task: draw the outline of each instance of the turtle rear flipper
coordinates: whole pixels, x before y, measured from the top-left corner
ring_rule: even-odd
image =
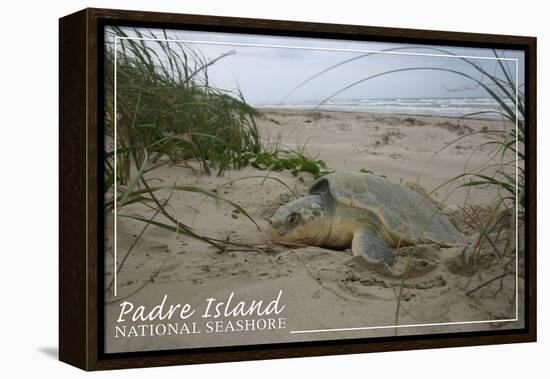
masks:
[[[374,231],[368,228],[361,228],[354,233],[352,243],[352,251],[354,255],[363,257],[370,263],[383,263],[391,266],[394,262],[394,258],[395,254],[393,250],[387,246],[386,242],[379,237]]]

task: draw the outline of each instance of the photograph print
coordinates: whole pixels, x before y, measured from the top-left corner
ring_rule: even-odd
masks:
[[[102,255],[102,283],[103,352],[118,353],[260,345],[513,330],[525,328],[525,55],[517,50],[294,37],[119,26],[105,26],[103,47],[104,127],[103,176],[104,248]]]

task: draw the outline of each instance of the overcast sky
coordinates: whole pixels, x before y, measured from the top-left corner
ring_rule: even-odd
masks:
[[[445,54],[413,45],[283,37],[259,36],[237,34],[179,31],[170,31],[168,37],[178,40],[210,42],[206,43],[190,43],[210,60],[230,51],[235,52],[209,67],[209,79],[212,86],[228,90],[240,89],[248,102],[254,105],[265,103],[275,104],[285,100],[291,103],[305,101],[320,101],[351,84],[365,78],[392,70],[420,67],[435,67],[459,71],[481,79],[480,74],[470,65],[455,57],[444,57],[396,54],[396,52],[414,54]],[[397,98],[488,97],[483,88],[474,88],[474,82],[462,76],[448,72],[431,70],[412,70],[381,76],[364,82],[340,93],[335,99],[366,98]],[[333,65],[355,57],[364,56],[365,52],[345,51],[308,50],[299,47],[322,49],[381,51],[392,48],[408,47],[393,53],[376,54],[358,59],[325,73],[293,92],[297,85],[309,77]],[[444,49],[458,55],[495,58],[491,49],[443,47]],[[523,53],[514,51],[498,51],[502,57],[518,59],[519,83],[523,84],[524,62]],[[494,60],[471,58],[491,73],[500,72],[497,68],[498,62]],[[515,61],[501,62],[509,66],[511,73],[515,77]],[[248,46],[221,45],[234,43],[256,45]],[[129,35],[133,34],[131,30],[126,30]]]

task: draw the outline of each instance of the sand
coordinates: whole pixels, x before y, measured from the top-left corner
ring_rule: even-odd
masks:
[[[288,189],[273,179],[246,178],[252,176],[274,177],[286,183],[299,195],[305,194],[314,179],[308,172],[295,177],[289,171],[267,172],[251,167],[236,171],[228,171],[221,177],[195,175],[189,168],[167,164],[150,172],[147,176],[169,184],[191,185],[212,191],[242,206],[256,222],[258,226],[223,202],[194,193],[176,191],[171,195],[169,209],[184,223],[192,226],[197,233],[252,246],[221,252],[203,242],[154,226],[148,227],[128,255],[117,277],[117,298],[112,297],[112,290],[106,293],[106,351],[111,352],[286,342],[516,328],[523,327],[522,239],[519,244],[518,273],[516,277],[514,251],[509,261],[496,257],[495,251],[503,251],[508,236],[502,232],[494,249],[489,246],[483,248],[479,258],[474,264],[463,247],[442,248],[432,245],[400,248],[393,271],[400,273],[409,272],[405,280],[374,271],[348,251],[337,251],[317,247],[289,248],[269,246],[264,234],[269,218],[279,206],[293,198]],[[307,151],[326,161],[331,169],[356,171],[367,169],[400,183],[413,183],[425,189],[437,201],[444,201],[443,209],[473,243],[478,238],[464,218],[482,219],[487,213],[487,204],[496,196],[492,190],[460,191],[451,192],[440,184],[468,170],[479,167],[489,161],[490,147],[474,148],[495,138],[490,131],[514,127],[502,121],[462,120],[450,118],[339,112],[308,112],[293,110],[263,110],[263,116],[258,120],[261,133],[266,141],[279,142],[292,147],[306,145]],[[205,321],[199,314],[208,298],[226,301],[232,291],[235,301],[273,300],[280,291],[284,309],[277,317],[285,319],[285,329],[207,333]],[[194,321],[201,332],[156,336],[115,337],[114,326],[132,325],[128,322],[116,324],[122,300],[151,307],[159,304],[165,294],[167,304],[188,303],[197,308],[197,312],[185,321],[190,325]],[[145,224],[119,216],[117,257],[120,264]],[[120,214],[141,214],[149,218],[154,214],[140,204],[121,209]],[[106,257],[106,286],[113,280],[113,256],[110,250]],[[507,261],[509,274],[499,278]],[[107,233],[112,243],[112,225],[108,222]],[[458,140],[434,156],[435,152]],[[480,133],[466,137],[472,130]],[[492,282],[477,289],[481,285],[494,278]]]

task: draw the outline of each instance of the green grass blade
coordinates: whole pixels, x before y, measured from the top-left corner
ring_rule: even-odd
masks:
[[[125,202],[133,193],[134,188],[141,179],[142,177],[148,162],[148,155],[147,150],[144,150],[144,153],[145,157],[143,161],[142,165],[136,174],[130,181],[126,187],[122,195],[119,200],[119,202],[120,206],[124,206]]]

